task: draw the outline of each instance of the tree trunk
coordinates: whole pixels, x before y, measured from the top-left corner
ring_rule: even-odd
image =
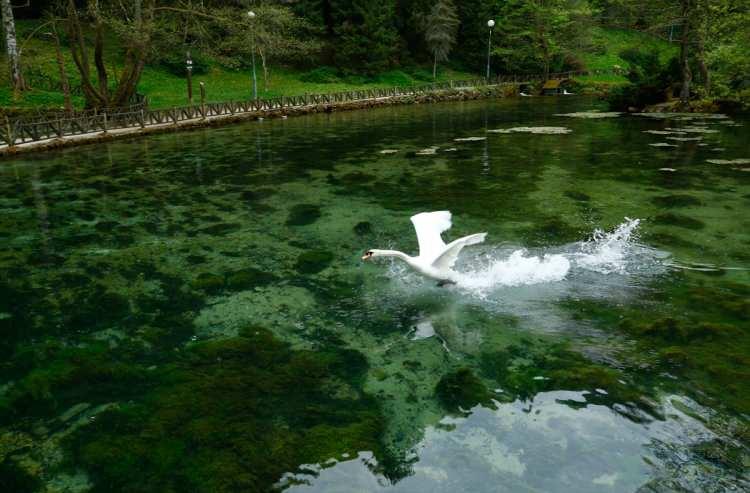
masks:
[[[152,36],[155,10],[154,0],[134,0],[134,19],[131,26],[138,35],[127,47],[120,75],[114,74],[115,89],[110,91],[108,75],[104,63],[104,30],[106,25],[97,10],[93,12],[96,30],[95,32],[94,59],[98,82],[96,86],[92,83],[88,51],[78,9],[75,0],[68,0],[67,9],[67,30],[70,41],[71,54],[81,77],[81,83],[87,106],[96,108],[125,106],[129,103],[135,93],[143,71]]]
[[[698,32],[697,36],[696,51],[696,57],[698,62],[698,66],[707,96],[710,94],[711,86],[711,77],[705,59],[705,46],[703,32]]]
[[[69,80],[66,71],[58,33],[56,27],[53,30],[52,34],[55,44],[56,57],[64,100],[64,104],[66,112],[71,113],[73,110],[71,99]]]
[[[263,49],[259,49],[258,51],[261,58],[262,68],[263,72],[264,86],[263,88],[264,92],[268,92],[268,73],[265,53]]]
[[[15,29],[15,23],[10,0],[0,0],[0,9],[2,13],[3,28],[4,28],[7,52],[11,79],[10,79],[13,90],[17,92],[25,89],[25,83],[22,74],[20,64],[20,53],[18,47]]]
[[[433,73],[433,80],[436,80],[436,76],[437,60],[437,52],[434,53]]]
[[[690,98],[690,86],[692,79],[692,73],[689,64],[689,46],[692,28],[690,16],[693,14],[692,7],[693,0],[681,0],[682,33],[680,43],[680,61],[682,80],[682,85],[680,93],[680,99],[683,104],[688,103]]]

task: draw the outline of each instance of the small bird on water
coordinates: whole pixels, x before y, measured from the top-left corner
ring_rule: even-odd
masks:
[[[438,281],[438,286],[457,283],[458,274],[452,269],[463,247],[480,243],[484,241],[487,233],[477,233],[457,239],[446,245],[442,240],[441,233],[451,228],[451,213],[447,211],[418,213],[410,218],[414,226],[419,246],[419,254],[416,258],[396,250],[386,250],[372,249],[367,251],[361,260],[370,260],[377,257],[395,257],[402,260],[415,270],[424,276]]]

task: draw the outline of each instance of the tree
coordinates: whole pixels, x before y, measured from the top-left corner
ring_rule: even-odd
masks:
[[[424,16],[424,25],[423,27],[425,39],[428,47],[433,54],[433,79],[436,79],[437,62],[448,60],[448,55],[456,41],[456,37],[459,21],[456,12],[455,6],[451,0],[437,0],[428,15]]]
[[[584,43],[583,38],[587,36],[587,32],[591,11],[586,2],[575,0],[509,0],[504,6],[496,29],[498,33],[497,40],[493,53],[501,58],[509,72],[522,71],[542,71],[546,80],[548,78],[554,62],[562,68],[567,57],[572,57],[578,47]]]
[[[379,2],[368,0],[335,0],[331,1],[335,40],[335,60],[337,65],[347,71],[357,71],[373,74],[392,66],[397,60],[400,45],[398,34],[395,28],[395,0],[386,0]]]
[[[88,106],[100,108],[123,106],[127,104],[134,95],[148,56],[155,27],[156,0],[135,0],[131,2],[108,2],[93,0],[86,2],[85,9],[79,9],[74,0],[68,0],[65,6],[67,35],[69,39],[71,55],[80,74],[82,90]],[[119,38],[125,49],[123,64],[119,74],[108,72],[104,60],[105,31],[112,30]],[[94,37],[94,66],[97,78],[96,85],[92,80],[89,48],[84,26],[91,27]]]
[[[20,53],[16,37],[15,24],[12,8],[10,0],[0,0],[0,8],[2,15],[3,27],[5,35],[6,49],[8,58],[10,73],[10,81],[14,91],[21,91],[25,89],[25,84],[21,69],[20,60]]]
[[[228,24],[220,20],[217,26],[219,30],[223,25],[226,33],[211,51],[230,64],[245,65],[244,61],[251,57],[253,48],[260,57],[264,80],[264,90],[268,89],[268,60],[275,59],[288,62],[304,60],[320,51],[320,44],[312,37],[316,30],[312,25],[302,18],[297,16],[287,7],[267,4],[258,6],[254,11],[257,15],[251,20],[244,16]],[[221,18],[231,19],[236,18],[231,11],[221,12]]]

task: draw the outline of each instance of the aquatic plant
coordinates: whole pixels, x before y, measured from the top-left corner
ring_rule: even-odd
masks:
[[[268,491],[284,472],[295,471],[300,464],[318,463],[362,450],[381,451],[378,438],[383,426],[376,401],[360,390],[358,384],[368,366],[360,353],[333,348],[322,351],[293,351],[263,328],[249,326],[236,338],[195,344],[174,363],[162,368],[158,375],[160,384],[137,400],[101,414],[94,423],[76,433],[67,443],[78,464],[87,470],[94,480],[94,492],[113,491],[143,492],[188,491],[203,492]],[[350,388],[346,393],[336,389]]]
[[[448,410],[452,412],[468,411],[473,407],[477,405],[493,406],[492,401],[492,395],[482,381],[468,368],[461,368],[443,376],[438,383],[435,390],[437,396],[442,405]]]
[[[319,206],[311,204],[297,204],[291,208],[286,223],[287,225],[298,226],[311,224],[319,219],[321,215],[321,211]]]

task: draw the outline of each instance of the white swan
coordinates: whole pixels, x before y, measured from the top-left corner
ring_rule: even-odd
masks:
[[[441,238],[441,233],[451,228],[451,213],[447,211],[418,213],[410,218],[415,228],[420,251],[418,257],[412,257],[402,252],[394,250],[380,250],[376,249],[368,250],[361,260],[369,260],[376,257],[395,257],[401,259],[418,272],[425,276],[439,281],[439,286],[448,283],[457,283],[457,273],[452,269],[463,247],[483,242],[487,233],[479,233],[460,238],[446,245]]]
[[[568,92],[566,89],[563,89],[563,95],[575,95],[575,93]]]

